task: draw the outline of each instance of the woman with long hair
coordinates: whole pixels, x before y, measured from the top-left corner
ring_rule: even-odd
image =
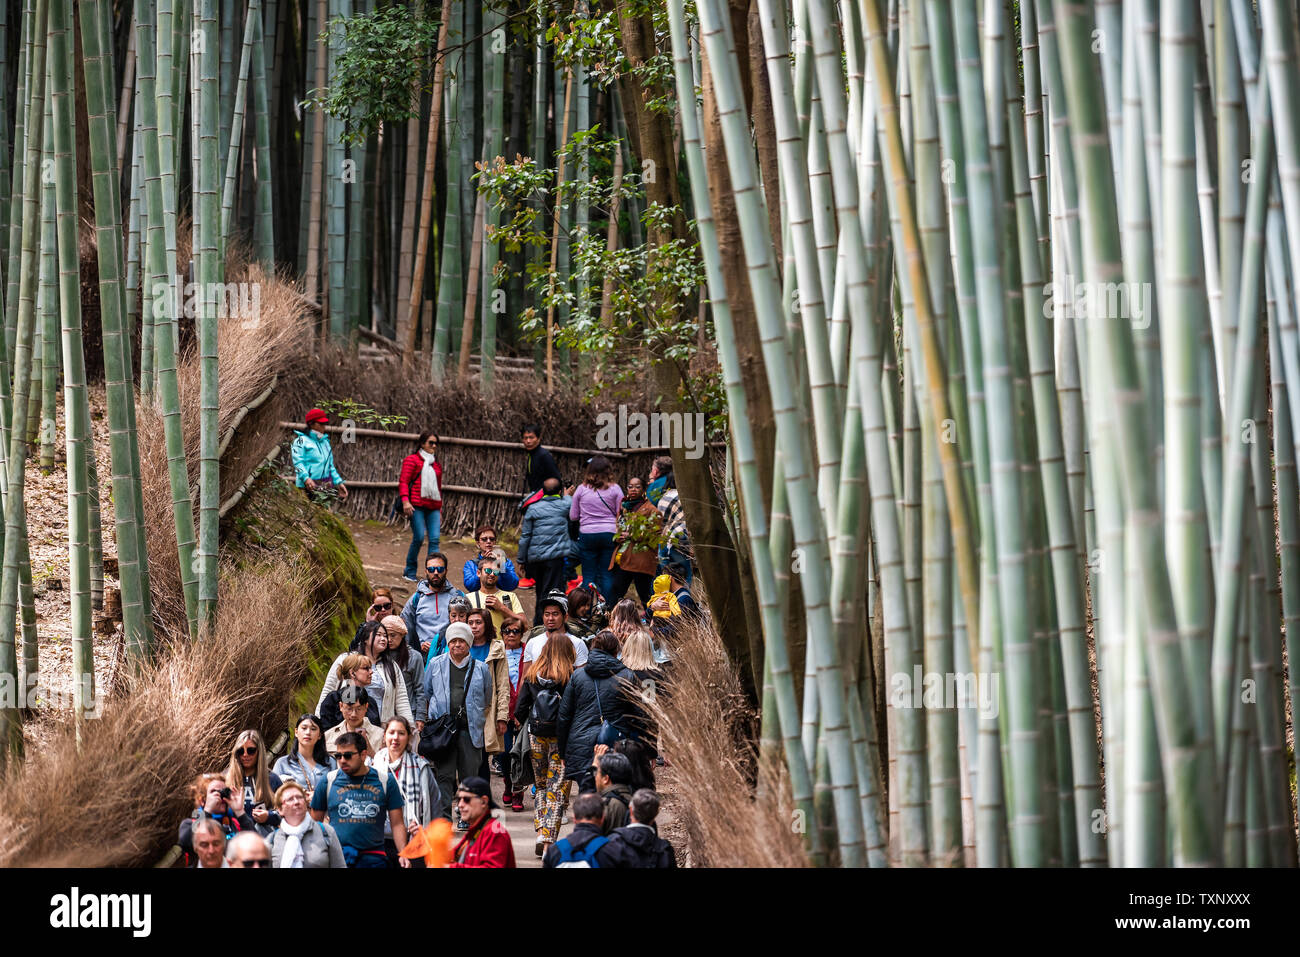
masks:
[[[586,665],[575,674],[565,690],[557,722],[558,745],[563,755],[566,777],[578,780],[588,774],[596,744],[609,744],[630,733],[631,718],[636,717],[639,710],[628,694],[635,680],[631,672],[618,658],[621,646],[611,630],[600,631],[592,641]]]
[[[349,653],[343,656],[338,663],[338,684],[319,702],[318,711],[326,733],[342,721],[341,698],[346,688],[353,685],[369,689],[375,664],[367,655]],[[372,726],[379,727],[379,711],[377,701],[367,693],[367,707],[365,718]]]
[[[634,708],[629,717],[628,735],[645,746],[651,759],[657,755],[657,728],[643,704],[654,700],[664,692],[664,672],[656,661],[650,631],[644,627],[640,627],[630,633],[622,643],[620,661],[633,675],[633,686],[628,692]]]
[[[625,598],[617,602],[610,614],[609,628],[619,640],[621,645],[634,632],[645,627],[645,615],[642,604],[635,599]]]
[[[372,766],[382,778],[388,771],[393,774],[401,788],[405,804],[404,817],[409,833],[412,825],[428,826],[436,814],[440,796],[433,768],[426,759],[414,750],[411,725],[402,716],[392,716],[384,727],[384,746],[375,757]],[[385,847],[389,867],[395,869],[399,867],[398,849],[392,836],[391,824],[385,815]],[[412,860],[412,866],[422,867],[424,862]]]
[[[297,780],[288,780],[275,792],[275,806],[280,812],[281,819],[278,828],[266,838],[273,868],[344,868],[346,863],[338,836],[328,823],[315,821],[308,812],[309,797]]]
[[[399,477],[399,494],[404,512],[411,524],[412,538],[405,561],[404,579],[408,581],[417,582],[417,564],[421,545],[428,539],[426,561],[439,551],[442,495],[442,468],[436,457],[438,440],[432,431],[424,431],[417,438],[415,451],[403,460]]]
[[[303,714],[298,721],[289,751],[275,762],[273,771],[283,782],[295,781],[302,786],[309,802],[315,788],[336,765],[324,744],[324,732],[327,728],[316,714]]]
[[[389,615],[380,622],[389,637],[387,656],[405,684],[408,701],[412,708],[414,719],[414,730],[417,735],[422,730],[424,722],[421,718],[428,708],[423,689],[424,661],[423,656],[411,647],[407,640],[407,626],[401,618],[395,615]]]
[[[604,455],[596,455],[588,462],[583,484],[575,490],[569,517],[579,522],[579,534],[577,542],[583,585],[593,584],[603,597],[611,596],[613,591],[610,568],[615,549],[614,540],[620,508],[624,495],[623,490],[613,479],[609,460]]]
[[[574,673],[576,654],[567,634],[559,633],[549,637],[535,660],[526,666],[523,683],[517,699],[514,715],[519,725],[528,724],[530,753],[534,774],[534,822],[537,857],[543,856],[548,846],[557,841],[565,807],[568,803],[572,782],[566,777],[562,751],[557,740],[559,707]]]
[[[471,608],[467,620],[474,638],[469,649],[472,658],[486,663],[492,679],[488,700],[489,704],[485,718],[483,758],[479,770],[479,776],[490,781],[490,755],[500,755],[505,749],[504,741],[509,710],[509,676],[504,643],[497,637],[491,610]]]
[[[238,790],[243,794],[244,804],[257,826],[257,832],[265,837],[279,824],[279,816],[272,808],[276,791],[282,783],[278,774],[268,771],[265,743],[257,730],[244,730],[238,735],[232,748],[226,775],[226,784],[233,791]]]
[[[367,622],[361,626],[348,651],[335,659],[323,685],[316,712],[323,714],[322,708],[328,695],[337,688],[340,680],[339,667],[347,654],[361,654],[371,659],[373,667],[366,687],[371,700],[377,704],[380,724],[394,714],[400,714],[413,724],[414,718],[404,676],[394,662],[392,651],[389,647],[389,635],[382,622]]]

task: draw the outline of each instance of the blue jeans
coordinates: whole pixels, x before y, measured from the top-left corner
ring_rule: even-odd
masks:
[[[583,585],[594,584],[602,596],[607,598],[612,592],[611,572],[608,567],[615,551],[613,531],[599,533],[580,533],[578,540],[579,561],[582,571]]]
[[[420,548],[427,534],[428,542],[428,557],[439,550],[441,510],[415,507],[410,519],[412,534],[412,541],[408,550],[404,575],[412,577],[424,577],[416,571]]]

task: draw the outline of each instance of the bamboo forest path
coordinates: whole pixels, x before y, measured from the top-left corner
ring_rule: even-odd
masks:
[[[397,603],[404,604],[415,585],[403,579],[405,555],[410,541],[410,530],[402,525],[389,525],[373,520],[360,521],[344,516],[344,520],[351,533],[372,586],[386,586],[392,589]],[[525,810],[516,812],[505,807],[497,813],[510,833],[518,868],[541,867],[541,861],[535,854],[535,838],[531,800],[525,800]],[[461,541],[443,539],[439,548],[448,558],[450,568],[449,579],[455,587],[464,588],[461,571],[465,562],[474,556],[476,550],[469,540]],[[517,593],[531,622],[536,596],[533,589],[519,589]],[[492,775],[491,783],[495,800],[500,806],[504,783],[500,776]],[[561,836],[572,830],[571,822],[562,829]],[[505,546],[512,559],[514,550],[508,541]]]

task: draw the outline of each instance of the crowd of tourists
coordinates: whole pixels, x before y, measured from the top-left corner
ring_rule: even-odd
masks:
[[[673,636],[701,611],[691,595],[691,557],[670,457],[657,458],[647,479],[631,477],[624,492],[603,455],[591,458],[580,486],[567,488],[535,425],[523,429],[525,496],[516,565],[501,548],[495,526],[475,530],[476,554],[460,567],[461,589],[452,585],[450,562],[440,548],[442,471],[434,433],[423,433],[400,469],[399,499],[413,531],[404,576],[416,586],[400,609],[390,588],[379,585],[348,649],[331,663],[314,710],[299,717],[286,753],[272,763],[261,734],[249,729],[235,737],[226,770],[201,774],[192,784],[193,811],[179,826],[179,844],[190,867],[295,867],[421,868],[437,821],[451,831],[450,867],[515,867],[514,850],[504,817],[531,811],[536,853],[545,867],[676,867],[672,846],[658,834],[655,774],[664,764],[648,702],[671,691]],[[297,484],[316,499],[346,498],[346,484],[332,461],[326,412],[313,408],[292,448]],[[531,622],[516,592],[529,587],[539,595]],[[503,778],[499,803],[491,783],[494,775]],[[414,576],[423,550],[424,578]]]

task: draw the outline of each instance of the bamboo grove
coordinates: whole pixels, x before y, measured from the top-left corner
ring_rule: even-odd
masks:
[[[698,0],[696,36],[680,0],[668,2],[684,141],[727,394],[736,467],[767,640],[764,738],[783,753],[813,859],[851,865],[1296,866],[1294,796],[1289,776],[1284,658],[1294,662],[1300,596],[1294,420],[1300,401],[1294,282],[1300,202],[1295,176],[1300,55],[1293,7],[1283,2],[1097,3],[760,0],[758,8],[775,131],[777,189],[747,108],[734,16],[720,0]],[[765,508],[728,301],[747,293],[755,313],[777,431],[775,490]],[[725,276],[725,253],[713,242],[707,164],[726,162],[743,242],[744,271]],[[809,636],[801,701],[784,642],[784,607],[797,580]],[[700,143],[708,123],[720,124],[722,155]],[[693,85],[704,68],[703,112]]]
[[[530,355],[547,385],[602,377],[617,350],[645,348],[664,406],[703,400],[713,375],[728,424],[726,476],[677,469],[715,617],[738,616],[741,638],[728,645],[762,702],[762,753],[781,763],[811,862],[849,866],[1295,866],[1297,849],[1289,735],[1300,610],[1300,299],[1300,33],[1286,0],[844,0],[376,3],[371,0],[10,0],[0,4],[0,303],[1,681],[33,683],[40,670],[23,490],[27,458],[50,469],[61,437],[68,470],[69,583],[79,706],[93,693],[90,622],[103,588],[101,492],[110,500],[128,652],[141,659],[155,648],[135,415],[147,403],[161,419],[189,636],[200,637],[213,620],[217,595],[219,454],[217,333],[232,250],[301,282],[323,345],[393,352],[414,381],[466,375],[476,354],[481,388],[492,389],[497,352]],[[106,476],[91,443],[79,241],[92,225],[111,455]],[[200,356],[199,461],[187,461],[176,366],[184,349]],[[21,709],[5,705],[0,754],[21,750]]]

